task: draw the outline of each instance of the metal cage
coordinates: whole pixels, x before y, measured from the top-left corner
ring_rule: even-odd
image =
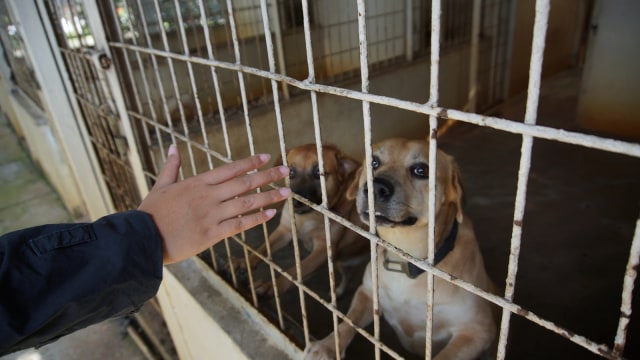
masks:
[[[372,264],[376,264],[378,246],[409,260],[428,273],[432,289],[424,294],[429,305],[433,304],[433,277],[444,279],[502,308],[497,358],[506,358],[513,313],[606,359],[623,357],[632,306],[632,295],[640,254],[640,219],[635,225],[622,286],[620,313],[615,339],[606,344],[587,338],[514,302],[524,223],[533,144],[538,141],[549,141],[640,158],[640,144],[537,124],[543,57],[551,4],[549,0],[536,1],[525,115],[523,122],[483,113],[506,100],[514,2],[503,0],[407,1],[360,0],[356,1],[228,0],[110,0],[99,5],[108,43],[124,94],[124,110],[136,143],[128,146],[138,150],[146,185],[151,185],[165,157],[164,152],[172,142],[181,146],[184,164],[181,175],[186,177],[259,151],[285,157],[287,148],[301,141],[290,129],[295,127],[305,141],[314,142],[320,155],[324,143],[331,142],[324,129],[327,100],[350,103],[354,109],[334,126],[357,124],[363,136],[351,147],[361,149],[371,185],[371,146],[378,123],[371,109],[387,108],[414,117],[430,140],[430,209],[435,201],[435,153],[444,122],[451,120],[521,137],[521,151],[518,169],[504,293],[491,294],[434,267],[432,254],[426,259],[416,259],[376,237],[374,217],[365,225],[352,223],[327,208],[325,177],[321,176],[324,203],[317,205],[298,195],[292,197],[324,215],[328,256],[323,287],[328,285],[329,295],[321,294],[300,279],[301,250],[294,230],[293,249],[282,259],[268,252],[262,272],[249,271],[245,276],[230,270],[228,282],[301,347],[329,329],[314,329],[313,316],[308,310],[311,301],[330,313],[332,330],[342,321],[352,324],[342,310],[345,301],[337,298],[329,229],[330,222],[336,222],[370,240]],[[92,106],[91,98],[101,94],[92,87],[99,79],[89,66],[91,43],[74,48],[63,49],[86,119],[108,119],[109,109]],[[425,65],[429,85],[423,84],[427,97],[424,101],[395,97],[381,89],[371,90],[371,78],[420,63]],[[266,226],[225,240],[203,256],[220,275],[233,257],[246,258],[267,238],[270,228]],[[464,52],[456,72],[464,73],[458,82],[468,97],[443,103],[441,73],[445,57]],[[374,328],[357,330],[365,342],[372,344],[376,356],[404,357],[382,339],[377,294],[374,298]],[[260,298],[253,289],[257,278],[273,282],[279,275],[288,278],[297,290],[268,299]],[[120,148],[116,142],[101,143],[104,132],[112,132],[118,121],[88,126],[96,130],[94,143],[98,153]],[[118,195],[120,183],[135,188],[135,177],[114,167],[127,164],[117,159],[107,162],[114,166],[113,195]],[[282,260],[297,267],[297,278],[286,274]],[[428,305],[426,339],[430,339],[432,311]],[[131,194],[124,206],[134,207],[140,198]],[[431,224],[427,238],[433,250],[434,228]],[[432,356],[430,341],[426,341],[426,359]],[[61,1],[63,9],[72,9],[75,3]],[[305,111],[305,120],[292,118]],[[269,121],[256,121],[269,112]],[[81,33],[76,35],[77,41],[87,40]],[[430,223],[434,225],[435,214],[430,212]],[[105,165],[105,177],[112,167]],[[351,137],[360,138],[357,129]]]

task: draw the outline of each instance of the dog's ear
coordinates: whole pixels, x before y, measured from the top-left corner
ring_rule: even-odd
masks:
[[[345,194],[347,198],[347,199],[352,200],[356,198],[358,192],[359,186],[359,178],[360,178],[363,167],[361,166],[359,167],[358,167],[354,177],[351,183],[347,189]]]
[[[336,151],[336,160],[341,172],[346,176],[347,176],[357,169],[360,165],[359,162],[340,151]]]
[[[283,160],[282,155],[278,155],[275,160],[273,164],[273,166],[276,166],[283,165]]]
[[[454,203],[456,207],[456,219],[460,224],[463,220],[463,211],[462,207],[463,191],[460,172],[458,165],[452,157],[450,157],[450,161],[451,167],[449,181],[450,179],[450,183],[447,187],[447,197],[450,201]]]
[[[282,154],[279,154],[276,158],[273,165],[274,166],[284,165],[284,163],[283,159]],[[288,155],[289,150],[287,149],[285,149],[285,156]]]

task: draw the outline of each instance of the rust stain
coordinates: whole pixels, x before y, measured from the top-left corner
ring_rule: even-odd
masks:
[[[448,113],[447,109],[444,109],[444,108],[439,111],[437,116],[442,119],[448,119]]]
[[[514,225],[519,226],[517,227],[522,227],[523,225],[523,221],[518,219],[519,220],[514,220]]]

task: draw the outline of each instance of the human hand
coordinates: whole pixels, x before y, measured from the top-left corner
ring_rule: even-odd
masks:
[[[166,163],[158,176],[157,181],[138,209],[151,215],[160,233],[163,243],[163,263],[167,264],[177,262],[197,254],[225,238],[265,222],[272,218],[276,213],[275,209],[255,210],[286,199],[291,193],[290,189],[284,188],[258,193],[245,193],[259,187],[284,178],[290,172],[286,166],[280,166],[250,174],[245,174],[269,162],[270,155],[266,154],[252,156],[177,182],[181,161],[176,145],[171,145]]]

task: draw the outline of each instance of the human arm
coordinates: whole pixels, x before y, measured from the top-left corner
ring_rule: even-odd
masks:
[[[213,245],[224,238],[248,229],[267,221],[275,215],[275,210],[271,209],[254,211],[287,198],[291,191],[287,188],[251,194],[246,193],[251,190],[282,179],[290,173],[286,166],[279,166],[255,173],[247,173],[266,164],[269,160],[269,155],[265,154],[256,155],[224,165],[211,171],[177,182],[180,165],[180,158],[176,147],[172,144],[166,162],[153,188],[138,208],[150,214],[157,225],[163,240],[163,260],[165,264],[177,262],[200,252]]]
[[[181,159],[173,146],[165,166],[159,175],[155,186],[137,210],[107,216],[93,223],[46,225],[17,231],[0,237],[0,355],[49,342],[76,330],[109,318],[134,312],[147,300],[155,295],[161,280],[163,263],[176,262],[198,253],[225,237],[250,228],[273,217],[274,210],[255,210],[284,199],[290,194],[288,189],[246,194],[249,190],[283,178],[287,172],[284,166],[246,175],[244,174],[268,162],[268,156],[255,156],[229,164],[183,181],[176,182]]]
[[[162,278],[162,255],[161,238],[150,216],[140,211],[132,211],[106,216],[93,223],[45,225],[9,233],[0,238],[0,355],[34,346],[45,344],[69,333],[105,319],[132,313],[156,293]]]

